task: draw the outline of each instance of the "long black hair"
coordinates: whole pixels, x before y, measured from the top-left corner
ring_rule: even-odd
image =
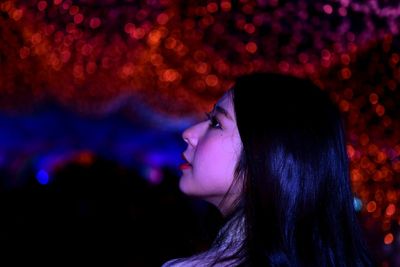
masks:
[[[236,181],[243,184],[243,195],[238,201],[230,220],[243,217],[244,239],[234,255],[221,256],[214,262],[220,262],[235,259],[234,265],[245,266],[286,266],[297,267],[310,266],[353,267],[375,266],[373,261],[363,240],[362,234],[353,205],[353,197],[350,185],[348,159],[347,155],[343,121],[337,108],[330,100],[327,94],[307,79],[272,73],[256,73],[238,77],[231,91],[238,130],[243,144],[243,149],[235,171]],[[229,234],[229,226],[223,235]]]

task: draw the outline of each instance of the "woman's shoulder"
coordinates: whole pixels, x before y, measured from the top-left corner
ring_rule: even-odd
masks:
[[[202,267],[209,266],[209,262],[207,263],[199,257],[199,255],[195,256],[194,256],[186,258],[179,258],[170,260],[164,263],[161,267],[182,267],[197,266]]]
[[[174,259],[170,260],[164,263],[161,267],[176,267],[183,266],[185,265],[180,265],[182,264],[178,261],[177,263],[177,260],[180,260],[178,259]]]
[[[164,263],[161,267],[189,267],[193,266],[204,267],[214,266],[217,267],[222,267],[227,266],[230,261],[224,261],[223,263],[215,262],[215,261],[219,254],[219,251],[218,251],[211,249],[210,250],[196,254],[192,256],[184,258],[179,258],[170,260]]]
[[[236,262],[235,258],[221,262],[222,263],[215,262],[215,260],[222,256],[233,256],[237,251],[244,240],[245,235],[244,230],[244,216],[235,216],[228,221],[220,230],[210,249],[190,257],[184,258],[179,258],[167,261],[160,267],[185,267],[194,266],[205,267],[210,265],[223,267],[224,266],[228,266],[234,262]]]

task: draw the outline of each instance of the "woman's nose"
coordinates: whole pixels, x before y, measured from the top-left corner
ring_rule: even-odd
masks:
[[[188,128],[187,129],[183,131],[182,136],[183,140],[190,146],[194,147],[195,146],[197,142],[196,142],[194,137],[192,128],[194,127],[190,127]]]
[[[200,133],[200,124],[202,123],[200,123],[192,126],[183,131],[182,136],[183,140],[191,146],[194,147],[197,145],[199,139]]]

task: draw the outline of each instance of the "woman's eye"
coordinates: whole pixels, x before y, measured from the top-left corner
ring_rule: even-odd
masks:
[[[221,125],[216,117],[217,116],[211,115],[212,114],[207,112],[205,113],[207,120],[211,121],[210,122],[209,126],[212,128],[222,129]]]

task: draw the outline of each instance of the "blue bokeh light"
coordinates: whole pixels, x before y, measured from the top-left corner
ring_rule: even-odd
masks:
[[[47,172],[45,170],[41,170],[36,174],[36,178],[39,183],[43,185],[44,185],[48,184],[49,180],[49,176]]]

